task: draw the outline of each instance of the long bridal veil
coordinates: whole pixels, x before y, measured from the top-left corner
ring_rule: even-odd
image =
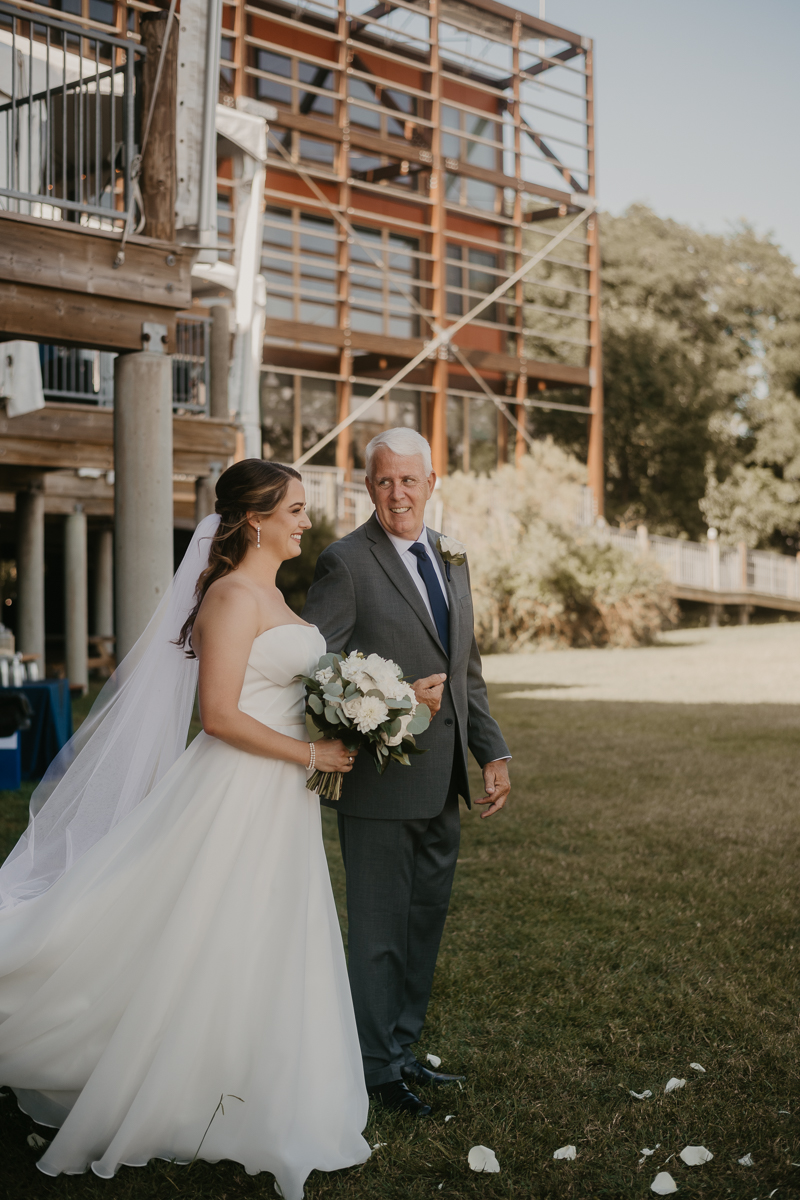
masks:
[[[174,643],[193,605],[198,577],[207,566],[211,543],[220,519],[212,514],[199,524],[181,564],[147,628],[103,688],[84,723],[51,764],[32,796],[28,828],[0,870],[0,908],[8,908],[47,890],[65,871],[148,795],[185,749],[197,681],[197,662]]]

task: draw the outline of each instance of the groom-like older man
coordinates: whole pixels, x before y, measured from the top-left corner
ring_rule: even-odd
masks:
[[[474,632],[468,566],[446,563],[438,549],[438,534],[424,526],[424,509],[436,483],[428,442],[414,430],[396,428],[377,435],[366,448],[366,484],[377,511],[365,524],[321,553],[303,616],[320,627],[330,651],[376,653],[398,663],[432,713],[432,722],[417,744],[428,752],[412,759],[410,768],[393,765],[380,777],[370,756],[361,755],[345,779],[341,800],[335,804],[347,886],[349,974],[368,1091],[388,1108],[425,1116],[432,1110],[414,1094],[418,1085],[455,1083],[459,1077],[428,1070],[411,1051],[422,1032],[458,854],[460,831],[459,794],[470,805],[467,771],[468,747],[483,769],[485,818],[501,810],[509,793],[508,750],[498,726],[490,714]]]

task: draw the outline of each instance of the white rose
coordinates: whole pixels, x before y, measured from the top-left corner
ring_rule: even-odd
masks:
[[[394,746],[399,745],[406,733],[408,726],[415,715],[411,712],[399,718],[401,725],[400,731],[393,736],[386,739],[387,746]]]
[[[449,555],[456,557],[466,554],[466,546],[457,539],[447,535],[441,535],[438,542],[439,549],[442,555]]]
[[[357,696],[342,702],[342,709],[349,718],[354,721],[358,730],[362,733],[366,733],[378,727],[388,716],[388,709],[385,703],[377,697],[363,696]]]

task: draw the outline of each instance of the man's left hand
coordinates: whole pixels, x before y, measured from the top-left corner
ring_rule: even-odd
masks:
[[[483,769],[484,784],[486,795],[475,801],[477,805],[490,805],[481,815],[482,819],[490,816],[503,808],[510,790],[510,781],[507,760],[496,760],[486,764]]]

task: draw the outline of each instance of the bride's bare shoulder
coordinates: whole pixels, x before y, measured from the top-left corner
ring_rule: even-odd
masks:
[[[252,585],[247,579],[231,574],[213,582],[208,588],[203,598],[196,621],[199,631],[210,624],[234,622],[237,624],[250,623],[257,627],[259,614],[259,604],[256,592]]]

